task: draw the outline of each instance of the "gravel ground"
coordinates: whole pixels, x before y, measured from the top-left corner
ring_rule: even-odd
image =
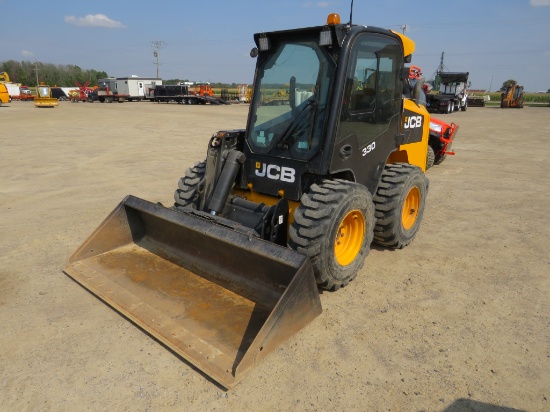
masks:
[[[421,230],[413,243],[403,250],[391,251],[374,247],[357,279],[337,293],[321,293],[322,315],[265,359],[235,388],[225,391],[89,293],[61,272],[71,254],[127,193],[169,206],[178,180],[188,166],[204,158],[208,139],[216,130],[245,127],[247,105],[217,106],[160,105],[151,103],[93,104],[61,102],[55,109],[35,109],[31,103],[15,102],[0,108],[3,127],[0,142],[0,411],[151,411],[170,410],[203,411],[301,410],[310,411],[477,411],[550,411],[550,277],[550,225],[545,223],[550,197],[548,178],[550,108],[521,109],[473,108],[443,118],[461,124],[454,148],[457,154],[429,170],[430,190]]]

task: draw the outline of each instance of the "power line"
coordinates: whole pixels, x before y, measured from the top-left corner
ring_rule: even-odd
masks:
[[[461,21],[461,27],[476,27],[487,28],[507,26],[531,26],[537,24],[541,24],[548,25],[550,18],[546,17],[540,17],[540,18],[501,20],[470,21]],[[428,22],[413,22],[412,25],[416,28],[434,28],[447,27],[448,23],[440,23],[432,21]],[[403,25],[395,25],[395,27],[400,27]]]

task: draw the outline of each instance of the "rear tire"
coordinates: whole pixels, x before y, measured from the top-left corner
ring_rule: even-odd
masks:
[[[435,157],[435,153],[433,148],[429,145],[428,144],[427,156],[426,171],[434,165]]]
[[[290,234],[289,247],[308,256],[312,264],[318,286],[325,289],[336,290],[346,285],[356,277],[357,273],[361,268],[369,251],[373,236],[374,224],[374,207],[371,194],[363,185],[343,180],[325,180],[318,184],[313,184],[308,192],[302,195],[300,206],[294,212],[294,221],[290,228]]]
[[[434,165],[438,165],[440,164],[446,159],[447,155],[447,154],[443,153],[445,154],[435,156]]]
[[[424,210],[427,191],[427,180],[421,169],[416,166],[400,163],[387,165],[383,172],[377,192],[374,197],[376,224],[374,231],[374,241],[380,245],[392,248],[402,248],[411,243],[419,229]]]
[[[200,205],[201,196],[204,186],[204,181],[206,166],[206,161],[198,162],[191,168],[188,168],[185,173],[185,176],[181,177],[178,183],[178,188],[174,193],[175,205],[174,203],[175,208],[190,207],[194,209],[198,209]]]

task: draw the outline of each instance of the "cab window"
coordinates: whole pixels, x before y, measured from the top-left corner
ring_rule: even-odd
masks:
[[[365,34],[358,37],[353,46],[354,50],[350,55],[344,92],[340,126],[337,135],[338,142],[354,133],[360,147],[368,144],[389,128],[392,119],[399,114],[401,107],[401,99],[402,89],[399,69],[402,63],[402,50],[397,40],[387,36],[375,34]]]

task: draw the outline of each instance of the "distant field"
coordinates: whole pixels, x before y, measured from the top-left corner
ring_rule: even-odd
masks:
[[[534,104],[532,105],[549,104],[550,102],[550,93],[525,93],[524,96],[525,105]],[[489,105],[500,105],[501,93],[497,92],[495,93],[475,93],[475,95],[480,96],[485,95],[489,95],[490,101],[486,103]]]
[[[550,104],[550,93],[525,93],[525,105],[530,106],[528,105],[532,104],[536,106],[543,104]],[[489,95],[490,100],[486,105],[499,105],[501,93],[499,92],[495,92],[491,93],[475,93],[472,95],[482,96]],[[267,89],[265,98],[271,98],[278,91],[275,89]],[[229,88],[226,89],[228,93],[238,95],[238,88]],[[222,88],[213,88],[214,95],[219,97],[221,94]],[[36,95],[34,87],[30,87],[31,92]]]

